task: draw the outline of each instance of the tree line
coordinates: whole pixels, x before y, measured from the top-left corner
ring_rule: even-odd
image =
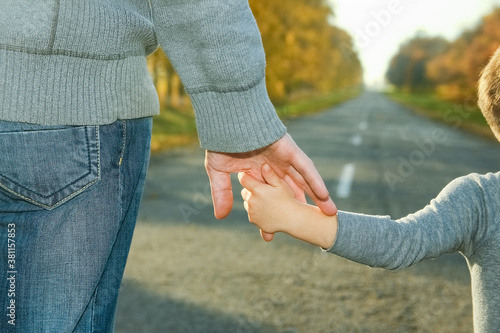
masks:
[[[462,102],[468,100],[476,100],[476,92],[477,82],[481,72],[494,52],[500,45],[500,8],[496,8],[488,15],[484,16],[474,28],[465,31],[456,39],[451,41],[438,37],[432,37],[419,33],[415,36],[401,45],[399,51],[391,60],[386,75],[388,82],[401,90],[412,92],[435,92],[440,98],[456,102]]]
[[[249,2],[261,33],[265,51],[267,64],[266,73],[266,81],[270,98],[275,104],[279,105],[301,97],[322,94],[337,90],[358,86],[362,83],[362,68],[350,35],[347,32],[329,23],[334,11],[324,0],[277,0],[273,1],[251,0]],[[172,66],[160,49],[148,58],[148,65],[158,92],[161,106],[179,107],[189,103],[179,78]]]

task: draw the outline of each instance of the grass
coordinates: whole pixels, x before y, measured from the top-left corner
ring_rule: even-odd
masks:
[[[430,93],[410,93],[398,91],[385,92],[389,98],[411,109],[417,113],[437,121],[445,123],[453,127],[462,129],[490,139],[496,140],[476,103],[471,101],[465,101],[462,103],[456,103],[440,99],[436,94]]]
[[[166,150],[181,146],[195,145],[198,141],[194,112],[190,107],[184,107],[180,108],[165,108],[161,110],[160,115],[154,117],[151,147],[152,152],[157,152]],[[339,91],[323,95],[304,97],[290,102],[284,105],[276,107],[276,111],[282,120],[322,111],[356,96],[361,92],[358,88],[353,90]]]
[[[198,141],[195,122],[194,111],[189,107],[185,107],[181,108],[165,108],[161,110],[160,115],[154,117],[152,134],[151,147],[152,152],[156,152],[169,149],[180,146],[193,145]]]
[[[326,94],[303,98],[296,100],[281,106],[276,107],[277,112],[281,119],[289,119],[295,117],[314,113],[323,111],[334,106],[357,96],[362,91],[359,89],[352,89],[348,90],[337,91]]]

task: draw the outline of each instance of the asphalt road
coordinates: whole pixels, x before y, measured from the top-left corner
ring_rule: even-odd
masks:
[[[269,244],[261,241],[255,228],[248,223],[239,196],[240,187],[234,177],[235,207],[229,218],[218,222],[213,216],[208,182],[203,166],[203,152],[193,146],[152,156],[142,207],[120,298],[117,317],[117,332],[452,332],[468,332],[472,330],[469,278],[464,259],[457,254],[418,264],[411,268],[397,273],[363,267],[333,256],[321,254],[319,250],[280,234]],[[456,123],[467,121],[468,111],[466,105],[449,111],[445,123],[434,122],[418,116],[377,93],[367,92],[359,97],[323,113],[291,120],[286,124],[290,133],[299,146],[312,158],[339,209],[372,214],[383,214],[398,218],[424,207],[452,179],[472,172],[483,173],[500,170],[500,144],[456,129]]]

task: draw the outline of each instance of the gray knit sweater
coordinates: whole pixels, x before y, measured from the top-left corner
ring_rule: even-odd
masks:
[[[0,6],[0,119],[41,124],[94,125],[110,123],[118,119],[138,118],[158,114],[158,98],[147,68],[146,57],[160,45],[166,52],[182,80],[194,106],[201,146],[210,150],[229,152],[250,151],[267,145],[281,138],[286,131],[268,98],[264,81],[265,59],[259,32],[246,0],[87,0],[83,1],[43,0],[2,0]]]
[[[338,213],[339,226],[337,238],[334,245],[328,251],[351,260],[371,266],[389,269],[401,269],[428,258],[434,258],[442,254],[460,251],[467,260],[471,274],[475,332],[500,332],[500,173],[482,175],[474,174],[456,179],[446,186],[435,200],[423,209],[396,221],[387,216],[373,216],[343,212]]]

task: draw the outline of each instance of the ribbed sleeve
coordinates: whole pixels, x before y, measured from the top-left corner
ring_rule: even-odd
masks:
[[[198,131],[202,147],[209,150],[225,152],[245,152],[266,146],[278,140],[286,133],[286,129],[279,119],[269,99],[265,85],[265,56],[259,31],[253,16],[246,0],[174,0],[170,1],[152,0],[153,18],[158,40],[180,76],[187,91],[191,97],[195,111]]]
[[[264,79],[255,86],[247,90],[228,92],[219,92],[209,91],[190,95],[195,109],[198,132],[201,146],[209,150],[223,152],[240,152],[251,151],[268,145],[276,141],[286,134],[286,129],[277,116],[273,106],[268,99]]]

